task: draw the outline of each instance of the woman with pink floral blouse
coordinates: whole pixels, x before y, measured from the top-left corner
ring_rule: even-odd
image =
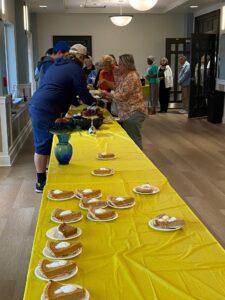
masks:
[[[122,126],[137,145],[142,149],[142,145],[141,128],[142,124],[146,117],[147,112],[147,108],[145,104],[142,92],[142,88],[141,84],[140,77],[136,70],[133,56],[130,54],[124,54],[119,57],[119,63],[118,63],[120,74],[116,83],[116,87],[114,92],[108,93],[103,91],[103,96],[110,101],[115,101],[118,109],[118,115],[120,119]]]

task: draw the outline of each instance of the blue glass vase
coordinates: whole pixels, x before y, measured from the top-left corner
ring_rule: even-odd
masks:
[[[69,164],[70,160],[72,156],[73,150],[72,145],[69,143],[70,135],[69,133],[57,133],[58,141],[58,142],[55,146],[54,150],[56,158],[58,161],[60,165],[64,165]]]

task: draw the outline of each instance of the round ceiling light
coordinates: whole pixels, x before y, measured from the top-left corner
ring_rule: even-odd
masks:
[[[158,1],[159,0],[129,0],[129,4],[135,9],[140,11],[144,11],[149,10],[153,7],[155,6]]]
[[[110,16],[110,19],[113,24],[117,26],[124,26],[128,25],[131,21],[132,20],[132,16],[130,15],[118,15],[116,16]]]

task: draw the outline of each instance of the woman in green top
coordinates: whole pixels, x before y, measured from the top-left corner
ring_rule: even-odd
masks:
[[[156,109],[158,97],[158,80],[157,76],[158,72],[158,66],[154,63],[155,59],[155,57],[154,56],[150,56],[147,58],[147,62],[149,66],[147,70],[147,73],[146,78],[149,84],[150,88],[150,95],[148,108],[150,114],[154,114],[156,113]],[[151,112],[150,109],[150,105],[151,107]]]

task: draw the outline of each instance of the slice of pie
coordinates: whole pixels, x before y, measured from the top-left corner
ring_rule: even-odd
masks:
[[[42,275],[49,279],[53,279],[59,276],[67,275],[76,269],[76,263],[71,260],[59,260],[51,261],[46,259],[42,259],[39,263],[39,270]]]
[[[75,221],[81,218],[82,215],[80,211],[75,212],[77,211],[68,210],[64,210],[57,208],[53,210],[52,215],[55,218],[59,221],[66,222],[71,221]]]
[[[112,219],[116,215],[115,211],[105,209],[101,208],[95,208],[91,207],[90,209],[89,207],[89,215],[93,218],[99,220],[105,220]]]
[[[111,153],[105,153],[101,152],[103,153],[98,153],[98,158],[101,159],[114,159],[115,158],[115,154]]]
[[[59,200],[67,198],[71,198],[76,194],[72,191],[62,190],[49,190],[48,195],[49,197],[54,199]]]
[[[86,292],[84,288],[76,286],[77,285],[71,284],[62,284],[58,282],[52,281],[50,280],[46,285],[43,292],[44,300],[81,300],[85,299]]]
[[[59,242],[47,241],[46,246],[46,247],[51,254],[56,257],[62,257],[71,255],[75,253],[79,250],[82,249],[82,244],[78,242]]]
[[[132,197],[124,197],[120,196],[116,197],[110,196],[108,197],[108,201],[114,205],[119,207],[128,206],[134,204],[135,199]]]
[[[136,189],[137,192],[146,193],[152,193],[154,191],[154,187],[149,184],[142,184],[144,185],[137,186]]]
[[[80,200],[81,206],[83,206],[85,208],[94,207],[96,208],[105,207],[107,206],[107,202],[105,201],[100,200],[96,198],[91,198],[89,199],[83,198]]]
[[[89,188],[85,189],[79,189],[76,191],[76,195],[77,194],[79,198],[84,198],[88,199],[96,197],[99,197],[101,194],[101,190],[99,189],[92,189]]]
[[[64,237],[66,238],[72,236],[76,234],[78,230],[77,228],[72,226],[65,223],[60,224],[57,228],[58,232],[59,233]]]
[[[113,174],[113,170],[110,168],[101,168],[97,169],[94,169],[93,172],[94,175],[111,175]]]
[[[182,226],[186,223],[182,220],[172,216],[168,216],[167,214],[161,214],[156,217],[154,221],[155,225],[165,229],[168,228],[172,228],[178,226]]]

